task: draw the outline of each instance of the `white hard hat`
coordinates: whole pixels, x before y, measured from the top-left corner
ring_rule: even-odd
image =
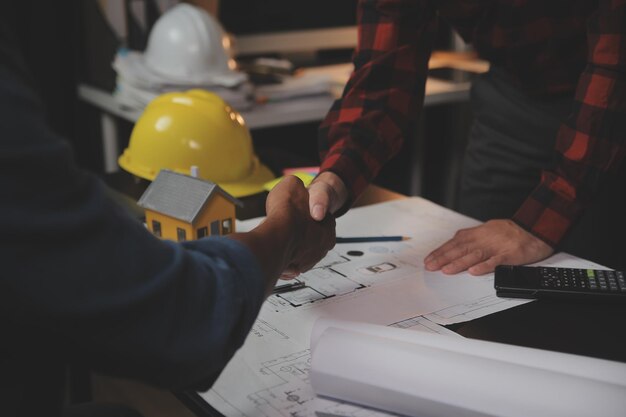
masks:
[[[177,80],[200,84],[218,84],[226,86],[232,86],[240,83],[245,79],[245,75],[234,71],[230,54],[229,41],[218,22],[208,13],[200,8],[189,4],[181,3],[171,8],[158,19],[150,33],[146,50],[144,56],[145,63],[149,69],[162,76]]]

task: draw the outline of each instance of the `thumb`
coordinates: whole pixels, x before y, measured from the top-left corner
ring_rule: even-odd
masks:
[[[315,182],[308,187],[309,195],[309,206],[311,217],[318,222],[324,219],[328,211],[331,204],[331,191],[332,191],[328,185],[322,182]]]

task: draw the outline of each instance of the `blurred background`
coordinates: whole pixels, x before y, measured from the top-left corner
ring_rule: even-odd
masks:
[[[318,166],[319,162],[317,147],[317,128],[332,102],[340,93],[350,72],[350,59],[356,43],[356,0],[320,0],[313,2],[295,2],[291,0],[199,0],[187,2],[209,13],[222,28],[225,39],[220,39],[231,70],[245,75],[245,81],[230,82],[195,81],[186,86],[169,74],[147,79],[135,64],[145,65],[146,48],[156,50],[163,47],[155,37],[150,47],[150,36],[157,21],[180,2],[173,0],[76,0],[65,2],[42,2],[37,13],[31,13],[24,25],[23,46],[48,110],[53,128],[71,140],[79,165],[103,177],[111,185],[136,197],[140,190],[132,190],[140,182],[118,166],[117,159],[127,147],[136,121],[151,98],[163,92],[201,87],[217,93],[242,115],[251,134],[256,156],[279,177],[285,168]],[[439,68],[428,81],[425,112],[416,121],[414,135],[392,163],[388,163],[374,183],[404,194],[422,196],[454,209],[458,170],[471,115],[467,102],[471,75],[486,69],[485,64],[474,59],[472,51],[441,21],[431,67]]]

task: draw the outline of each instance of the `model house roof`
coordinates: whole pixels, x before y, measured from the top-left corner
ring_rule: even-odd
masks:
[[[230,195],[214,183],[203,179],[191,177],[168,170],[161,170],[157,176],[144,193],[137,204],[145,209],[152,210],[189,223],[193,223],[213,194],[218,192],[236,205],[243,207],[242,202]]]

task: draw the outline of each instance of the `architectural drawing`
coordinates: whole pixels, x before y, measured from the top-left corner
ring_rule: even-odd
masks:
[[[260,415],[269,416],[303,417],[307,416],[310,403],[315,397],[308,381],[308,371],[310,367],[310,350],[306,350],[263,363],[259,372],[274,379],[275,385],[248,395],[249,401],[254,404]]]
[[[385,256],[386,261],[381,260],[380,255],[360,257],[356,260],[342,255],[335,251],[330,251],[325,259],[311,270],[297,278],[296,281],[302,282],[307,286],[297,290],[272,295],[266,302],[277,312],[287,311],[333,297],[346,295],[371,286],[380,280],[375,275],[386,274],[385,278],[393,274],[404,274],[405,271],[396,271],[401,263],[400,261],[389,262],[389,255]]]
[[[477,222],[418,198],[413,198],[352,210],[337,220],[337,235],[350,236],[357,229],[361,235],[393,235],[401,233],[412,238],[406,242],[339,244],[313,269],[297,278],[307,284],[304,288],[270,296],[262,308],[257,321],[242,348],[235,355],[209,392],[199,395],[227,417],[314,417],[317,411],[352,417],[378,417],[386,414],[315,397],[308,381],[310,337],[315,321],[322,317],[397,327],[407,329],[452,334],[450,330],[438,325],[468,320],[518,305],[524,301],[495,298],[492,275],[477,278],[466,273],[451,275],[424,271],[423,258],[461,228],[475,226]],[[247,230],[259,221],[254,220],[238,229]],[[556,262],[567,266],[570,258],[564,257]],[[371,219],[385,219],[372,223]]]

